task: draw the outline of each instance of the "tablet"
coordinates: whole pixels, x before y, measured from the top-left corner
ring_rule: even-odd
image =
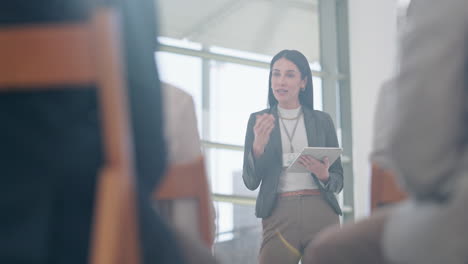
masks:
[[[325,157],[329,157],[328,158],[330,162],[330,166],[339,158],[342,152],[342,148],[332,147],[305,147],[296,158],[292,161],[290,166],[287,168],[287,172],[294,173],[301,173],[308,172],[304,166],[299,163],[299,157],[303,155],[310,155],[316,159],[321,160]]]

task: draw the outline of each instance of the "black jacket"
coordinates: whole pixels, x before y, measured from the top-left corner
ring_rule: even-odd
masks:
[[[0,263],[56,263],[79,264],[88,262],[89,245],[97,176],[104,163],[97,89],[95,82],[88,85],[63,85],[50,90],[35,89],[19,92],[0,92],[0,189]],[[36,1],[26,0],[4,1],[0,4],[0,29],[44,24],[73,23],[89,21],[98,2],[114,7],[122,16],[123,58],[125,65],[134,147],[138,194],[138,213],[143,263],[181,263],[181,256],[168,229],[152,208],[151,199],[152,192],[164,173],[166,155],[163,138],[161,96],[154,56],[156,40],[153,0],[116,1],[48,0]]]

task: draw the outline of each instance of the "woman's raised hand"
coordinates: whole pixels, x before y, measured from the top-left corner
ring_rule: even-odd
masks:
[[[269,140],[271,132],[275,125],[275,118],[272,114],[264,113],[266,114],[256,115],[256,122],[254,126],[254,136],[255,136],[253,144],[253,153],[256,159],[263,154],[265,147]]]

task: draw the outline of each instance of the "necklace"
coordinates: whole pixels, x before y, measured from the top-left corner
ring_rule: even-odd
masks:
[[[280,113],[279,114],[280,118],[284,120],[295,120],[299,118],[302,114],[302,111],[299,111],[298,115],[295,117],[290,118],[282,117]]]
[[[288,140],[290,144],[290,153],[294,153],[294,148],[292,144],[292,140],[294,136],[301,116],[302,116],[303,112],[300,110],[298,114],[295,118],[283,118],[281,115],[280,111],[278,111],[278,114],[280,118],[281,123],[284,129],[287,136]],[[284,122],[284,120],[296,120],[295,124],[291,133],[290,135],[289,132]]]

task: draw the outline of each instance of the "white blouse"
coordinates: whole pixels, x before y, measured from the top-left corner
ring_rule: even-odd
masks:
[[[298,118],[300,119],[287,120],[298,116],[302,110],[301,107],[294,109],[285,109],[278,106],[278,114],[281,136],[283,156],[283,170],[280,176],[280,178],[277,192],[285,192],[309,189],[316,189],[318,188],[313,179],[310,173],[287,173],[285,169],[287,165],[286,162],[289,155],[291,155],[291,143],[295,154],[298,154],[303,148],[308,146],[308,142],[303,114]],[[292,138],[292,142],[290,142],[285,129],[286,129]],[[297,121],[297,126],[294,135],[292,134]],[[281,117],[288,118],[281,120]]]

